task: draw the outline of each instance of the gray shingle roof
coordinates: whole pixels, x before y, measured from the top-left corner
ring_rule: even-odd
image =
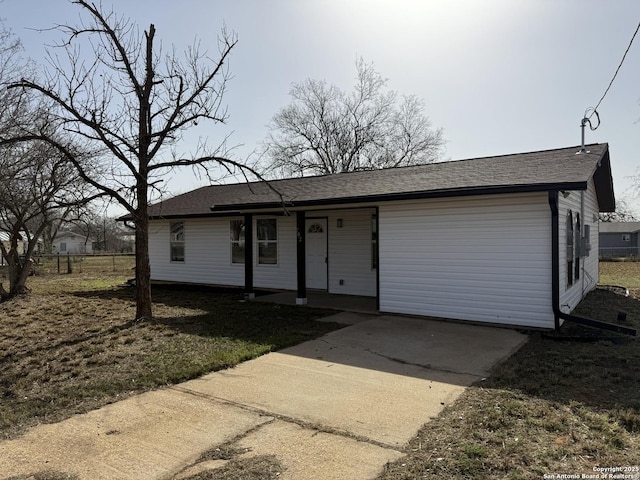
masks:
[[[276,208],[284,203],[290,207],[391,200],[481,194],[536,191],[586,189],[590,177],[595,177],[601,211],[611,211],[614,207],[613,189],[607,143],[587,145],[589,153],[576,155],[577,147],[446,162],[417,166],[270,181],[270,186],[262,182],[206,186],[150,206],[150,217],[174,218],[188,216],[207,216],[215,212],[232,211],[255,208]]]

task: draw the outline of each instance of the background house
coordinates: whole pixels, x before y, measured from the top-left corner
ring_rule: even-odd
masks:
[[[10,236],[8,232],[0,230],[0,241],[4,246],[7,251],[10,249],[11,245],[10,240]],[[28,242],[24,240],[19,240],[17,246],[18,254],[23,255],[27,250],[28,246]],[[0,257],[0,266],[2,266],[6,263],[1,254]]]
[[[92,240],[87,236],[69,231],[61,231],[57,233],[52,242],[52,252],[55,254],[59,254],[63,255],[68,254],[89,254],[93,253]]]
[[[602,258],[619,257],[637,257],[640,252],[640,222],[601,222],[599,228],[599,255]]]

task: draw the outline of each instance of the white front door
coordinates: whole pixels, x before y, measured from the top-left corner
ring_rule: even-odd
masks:
[[[327,277],[328,264],[327,251],[327,218],[320,219],[307,219],[305,227],[306,243],[306,278],[307,288],[327,290],[328,286]]]

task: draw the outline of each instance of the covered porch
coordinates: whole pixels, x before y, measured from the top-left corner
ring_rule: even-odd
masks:
[[[337,294],[333,294],[322,291],[307,291],[307,300],[306,305],[310,307],[332,309],[344,311],[368,314],[378,314],[377,303],[377,297]],[[297,292],[293,291],[286,291],[271,294],[255,296],[254,301],[267,302],[289,305],[297,305]]]

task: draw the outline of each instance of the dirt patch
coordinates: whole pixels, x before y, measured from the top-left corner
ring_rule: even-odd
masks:
[[[204,471],[192,476],[186,477],[182,480],[274,480],[278,478],[284,470],[282,465],[274,455],[264,455],[263,456],[245,457],[231,460],[223,466],[210,470]]]

